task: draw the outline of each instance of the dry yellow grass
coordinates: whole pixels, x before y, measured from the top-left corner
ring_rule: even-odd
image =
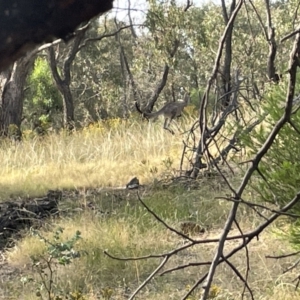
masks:
[[[69,136],[64,134],[47,136],[43,139],[25,140],[21,143],[9,143],[0,145],[0,195],[2,199],[12,194],[29,195],[44,193],[48,188],[68,188],[114,186],[124,186],[133,176],[137,176],[144,183],[151,181],[156,174],[151,173],[150,170],[160,173],[164,170],[163,161],[169,158],[176,162],[175,168],[179,168],[178,158],[182,149],[182,137],[179,132],[173,136],[163,129],[160,121],[154,123],[114,120],[106,127],[101,125],[92,127]],[[182,124],[187,123],[181,120]]]
[[[1,198],[5,199],[10,194],[40,194],[51,188],[73,188],[111,186],[124,186],[130,177],[137,176],[142,183],[151,182],[154,177],[159,177],[168,167],[165,162],[169,159],[174,162],[169,171],[176,169],[182,149],[182,137],[178,133],[174,136],[162,129],[161,122],[153,123],[114,120],[108,127],[96,126],[69,136],[63,135],[51,135],[43,139],[27,140],[21,143],[1,145],[0,154],[3,158],[0,162],[0,182]],[[83,290],[89,300],[99,299],[97,295],[110,286],[113,290],[113,299],[127,299],[129,294],[152,272],[161,260],[155,259],[127,262],[113,260],[103,255],[103,250],[108,249],[110,253],[120,256],[136,256],[161,253],[182,245],[183,241],[154,220],[138,202],[136,198],[111,208],[111,214],[107,217],[100,216],[86,210],[72,218],[62,218],[54,220],[51,225],[41,230],[43,236],[50,238],[53,230],[58,226],[65,228],[63,238],[71,237],[77,229],[82,232],[82,239],[76,247],[89,253],[67,267],[58,268],[56,279],[60,287],[67,291]],[[214,199],[229,192],[219,178],[207,179],[201,182],[199,189],[191,190],[182,187],[149,191],[143,196],[150,207],[171,225],[176,227],[180,221],[189,220],[212,226],[202,238],[219,237],[231,203]],[[292,273],[282,276],[282,270],[291,264],[292,258],[282,261],[266,260],[265,255],[291,252],[288,244],[280,239],[270,229],[261,236],[259,241],[253,241],[249,247],[251,270],[249,282],[259,300],[299,299],[299,294],[293,292],[294,285],[292,281],[297,275]],[[154,279],[136,299],[179,299],[200,275],[207,270],[206,266],[187,269]],[[45,252],[45,247],[40,240],[29,235],[17,242],[8,254],[8,260],[11,265],[21,268],[25,273],[30,272],[31,256],[37,257]],[[218,268],[214,283],[218,292],[215,299],[230,300],[240,299],[242,283],[225,264]],[[211,260],[217,245],[213,244],[196,246],[180,253],[170,261],[168,267],[189,262]],[[249,208],[239,212],[240,226],[246,231],[257,225],[259,220]],[[35,294],[30,288],[18,286],[19,292],[15,299],[36,299]],[[244,275],[245,269],[245,252],[241,251],[231,260]],[[230,241],[226,246],[226,252],[237,244]],[[186,129],[191,121],[182,120],[181,125]],[[198,290],[191,300],[200,298]],[[99,203],[103,201],[99,195],[94,200]],[[238,182],[240,178],[229,178]]]
[[[114,299],[128,299],[124,295],[124,288],[128,287],[132,292],[153,270],[160,263],[161,259],[154,259],[126,262],[117,261],[106,257],[103,252],[106,248],[112,254],[122,257],[146,255],[150,253],[162,253],[183,244],[180,238],[161,227],[156,222],[152,223],[153,227],[146,229],[139,225],[134,224],[134,218],[105,220],[97,219],[89,214],[84,214],[75,220],[61,220],[56,224],[66,228],[63,237],[71,237],[77,229],[81,229],[83,238],[77,247],[88,252],[88,256],[84,257],[70,266],[59,269],[55,278],[64,290],[89,290],[89,300],[96,299],[96,295],[104,289],[112,288]],[[273,234],[271,229],[260,236],[260,241],[253,241],[248,248],[251,268],[248,281],[255,294],[255,299],[264,300],[298,299],[299,293],[293,290],[296,285],[291,282],[297,275],[296,271],[282,275],[282,271],[288,266],[292,264],[293,258],[288,258],[283,261],[266,259],[265,255],[284,253],[291,251],[290,247],[284,242],[280,240]],[[196,279],[208,271],[208,266],[192,267],[156,278],[138,295],[137,299],[180,299]],[[225,263],[218,267],[214,282],[218,294],[214,299],[226,299],[231,300],[240,299],[243,284]],[[182,251],[171,260],[165,269],[190,262],[205,261],[211,260],[216,248],[216,244],[204,244]],[[41,253],[41,249],[33,245],[40,245],[40,241],[26,238],[17,245],[9,254],[9,262],[15,265],[30,268],[30,262],[28,254],[36,256]],[[241,251],[230,260],[242,274],[245,274],[246,266],[246,260],[245,251]],[[214,238],[219,236],[220,230],[215,229],[200,238]],[[225,253],[239,244],[233,241],[226,244]],[[34,299],[33,294],[29,288],[23,291],[27,299]],[[202,289],[198,289],[192,299],[198,299]],[[52,232],[44,232],[45,236],[50,237]],[[229,234],[237,234],[239,231],[234,231]]]

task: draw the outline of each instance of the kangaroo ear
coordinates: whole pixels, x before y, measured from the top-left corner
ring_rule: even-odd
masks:
[[[186,91],[184,95],[184,100],[186,103],[190,103],[191,102],[190,93],[191,92]]]

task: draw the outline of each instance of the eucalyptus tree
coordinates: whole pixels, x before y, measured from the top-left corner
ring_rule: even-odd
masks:
[[[1,135],[10,135],[19,138],[21,137],[21,131],[20,129],[22,120],[23,110],[24,90],[27,76],[33,64],[35,56],[31,51],[23,57],[19,59],[12,65],[0,74],[1,98],[0,121],[0,129]]]
[[[74,76],[73,77],[72,87],[77,99],[77,114],[80,119],[85,118],[90,121],[96,121],[104,118],[117,116],[124,117],[124,110],[122,101],[121,101],[127,85],[127,80],[124,76],[124,69],[122,65],[122,60],[120,52],[120,44],[119,39],[121,42],[121,46],[125,49],[127,58],[131,62],[133,58],[133,51],[134,43],[130,28],[136,25],[130,25],[124,22],[119,22],[116,28],[116,21],[112,18],[101,19],[99,23],[94,23],[92,28],[86,33],[86,39],[82,44],[76,60],[73,65]]]

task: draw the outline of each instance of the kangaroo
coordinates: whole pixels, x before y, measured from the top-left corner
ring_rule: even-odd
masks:
[[[174,102],[170,102],[164,105],[161,109],[156,112],[151,113],[143,112],[140,108],[137,102],[135,102],[135,105],[138,112],[145,118],[149,120],[150,119],[158,116],[163,115],[165,119],[163,129],[168,130],[171,134],[175,134],[173,130],[169,128],[170,124],[171,123],[173,119],[180,117],[184,108],[188,105],[189,95],[186,95],[184,99],[179,101]]]

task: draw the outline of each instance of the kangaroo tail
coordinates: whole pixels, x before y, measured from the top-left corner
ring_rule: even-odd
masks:
[[[138,103],[137,102],[136,100],[135,105],[135,106],[137,110],[142,116],[143,117],[147,119],[148,119],[147,113],[143,112],[140,108]]]
[[[135,106],[138,112],[143,115],[143,113],[140,108],[137,102],[135,102]]]

